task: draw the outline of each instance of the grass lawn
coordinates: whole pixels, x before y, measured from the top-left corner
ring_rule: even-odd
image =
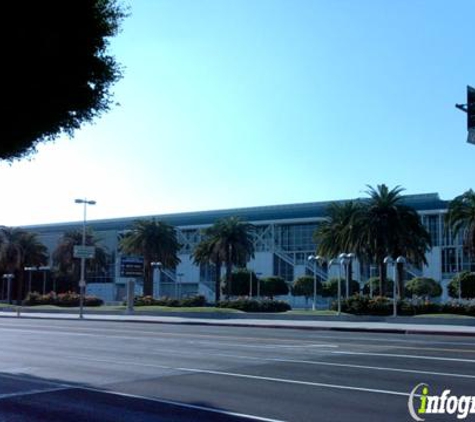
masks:
[[[234,309],[207,307],[177,307],[155,306],[137,306],[133,308],[137,312],[170,312],[168,313],[186,312],[205,313],[209,312],[224,313],[240,313],[241,311]],[[47,311],[49,310],[62,311],[66,313],[70,312],[73,313],[79,311],[79,307],[61,307],[53,305],[39,305],[30,307],[24,306],[21,310],[36,310],[40,311],[42,310]],[[84,312],[123,312],[126,310],[126,306],[122,305],[109,306],[105,305],[104,306],[94,307],[84,307]],[[14,305],[0,304],[0,307],[15,307]]]
[[[329,310],[314,310],[316,311],[310,310],[293,310],[289,311],[282,315],[305,315],[324,316],[337,316],[337,311]],[[347,314],[341,313],[341,315],[345,315]]]
[[[225,308],[205,307],[177,307],[155,306],[134,306],[135,311],[154,311],[175,313],[178,312],[188,312],[205,313],[209,312],[224,313],[241,313],[241,311],[234,309]]]
[[[473,316],[454,314],[434,313],[436,314],[424,314],[416,315],[413,317],[418,318],[455,318],[453,319],[461,318],[465,319],[469,318],[474,318]]]

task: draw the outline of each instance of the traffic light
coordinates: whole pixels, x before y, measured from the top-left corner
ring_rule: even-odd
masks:
[[[475,145],[475,90],[472,86],[467,86],[467,104],[456,104],[457,108],[467,113],[467,123],[468,137],[467,142]]]
[[[467,128],[470,132],[470,130],[475,130],[475,90],[472,86],[467,86]]]

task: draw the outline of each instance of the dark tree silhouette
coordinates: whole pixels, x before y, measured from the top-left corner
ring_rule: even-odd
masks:
[[[64,133],[70,135],[84,123],[89,122],[109,109],[112,101],[110,88],[121,76],[121,70],[113,57],[107,54],[109,38],[118,33],[120,24],[127,14],[126,9],[116,0],[39,0],[35,1],[9,1],[2,4],[2,17],[4,22],[0,30],[2,45],[2,123],[0,127],[0,159],[12,160],[31,155],[38,144],[55,138]]]

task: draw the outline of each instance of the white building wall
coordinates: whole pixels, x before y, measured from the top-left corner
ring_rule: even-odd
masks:
[[[200,277],[199,266],[193,264],[193,259],[189,254],[184,255],[178,255],[181,261],[176,270],[176,274],[184,274],[176,279],[181,278],[180,283],[199,283]]]
[[[254,258],[248,264],[248,268],[249,268],[256,273],[260,273],[259,277],[265,277],[273,275],[273,253],[269,252],[256,252]]]
[[[431,278],[437,281],[442,281],[442,274],[441,251],[441,247],[435,246],[426,254],[426,258],[428,265],[423,267],[423,276]]]

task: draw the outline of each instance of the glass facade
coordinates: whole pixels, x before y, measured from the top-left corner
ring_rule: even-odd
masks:
[[[292,282],[294,279],[294,266],[283,259],[276,255],[274,255],[273,270],[274,275],[282,277],[285,281]]]
[[[280,250],[292,252],[307,251],[314,251],[315,247],[315,243],[313,240],[313,235],[317,227],[317,223],[307,223],[305,224],[298,224],[276,225],[275,234],[275,244]]]

